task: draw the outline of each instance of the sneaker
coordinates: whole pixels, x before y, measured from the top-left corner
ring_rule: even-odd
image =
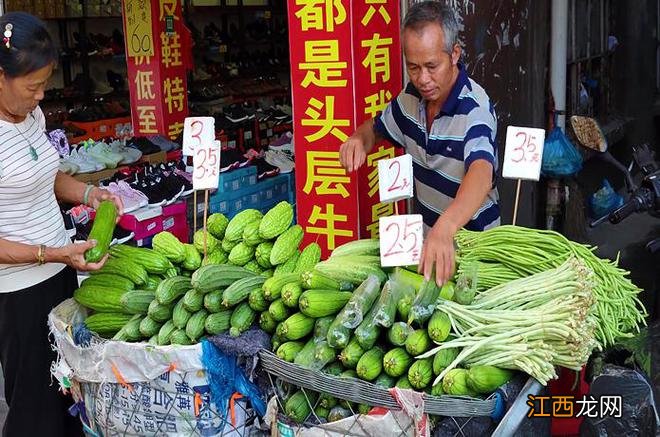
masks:
[[[227,172],[239,167],[239,163],[235,153],[232,151],[236,149],[223,149],[221,153],[220,173]]]
[[[119,164],[126,165],[131,164],[136,162],[140,160],[142,156],[142,152],[138,149],[124,146],[120,141],[116,140],[110,143],[109,148],[111,152],[121,155],[123,157]]]
[[[153,144],[160,148],[160,150],[167,152],[179,148],[177,144],[174,142],[163,136],[158,135],[156,136],[148,136],[147,139]]]
[[[149,202],[148,198],[141,192],[132,188],[127,182],[123,181],[119,181],[116,185],[117,185],[120,192],[124,195],[130,198],[139,205],[139,208],[147,206]]]
[[[73,149],[69,155],[69,156],[64,158],[64,161],[71,163],[78,167],[77,173],[83,174],[84,173],[89,173],[101,170],[105,168],[105,166],[91,159],[86,155],[79,152],[79,149]]]
[[[259,180],[279,174],[280,170],[277,166],[274,166],[268,163],[264,158],[260,158],[253,161],[257,168],[257,176],[258,180]]]
[[[135,237],[135,233],[131,231],[126,230],[120,226],[115,226],[113,234],[113,238],[110,244],[111,245],[123,244],[131,240]]]
[[[157,153],[161,151],[161,149],[146,138],[144,137],[134,137],[127,143],[127,147],[135,148],[141,151],[144,155]]]
[[[293,135],[292,132],[288,131],[284,133],[278,138],[269,144],[269,147],[280,147],[285,145],[290,144],[293,139]]]
[[[234,123],[239,123],[249,119],[249,116],[241,106],[242,105],[233,105],[225,111],[225,117]]]
[[[96,142],[91,146],[86,148],[88,155],[92,157],[99,162],[104,163],[106,168],[116,168],[119,164],[125,157],[119,153],[113,152],[107,144],[103,142]]]
[[[129,213],[134,211],[144,206],[141,203],[142,198],[138,196],[128,192],[126,192],[119,187],[117,183],[111,181],[107,186],[103,187],[108,191],[119,197],[122,201],[125,213]]]
[[[73,175],[79,172],[80,169],[78,165],[73,162],[69,161],[65,159],[61,158],[59,161],[59,171],[69,175]]]
[[[279,168],[281,173],[289,173],[293,171],[295,167],[294,162],[284,154],[274,150],[267,150],[265,156],[266,162],[270,164]]]

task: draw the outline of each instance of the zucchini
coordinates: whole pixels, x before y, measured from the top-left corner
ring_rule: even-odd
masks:
[[[262,287],[267,278],[258,275],[244,278],[238,280],[225,289],[223,293],[223,305],[226,307],[232,307],[242,302],[247,299],[251,291],[258,287]]]
[[[115,334],[134,317],[131,315],[119,313],[96,313],[87,317],[84,322],[85,326],[91,331],[105,338],[111,337]]]
[[[486,365],[471,366],[467,371],[466,381],[469,388],[473,391],[480,394],[490,394],[500,387],[505,384],[514,376],[512,370],[502,369],[494,366]]]
[[[413,331],[411,327],[404,322],[395,322],[392,326],[388,331],[388,340],[392,345],[397,346],[404,346],[407,338],[409,334]]]
[[[318,318],[329,316],[336,314],[348,303],[354,293],[341,291],[313,289],[303,292],[300,296],[298,304],[301,312],[306,315],[311,317]]]
[[[301,313],[295,313],[282,322],[282,329],[281,336],[288,340],[298,340],[307,336],[313,331],[314,327],[315,319],[307,316]]]
[[[364,350],[368,350],[372,348],[378,338],[380,331],[380,327],[375,323],[375,319],[377,308],[374,306],[367,314],[355,331],[355,337]]]
[[[382,371],[383,367],[383,358],[384,354],[381,348],[377,347],[374,347],[362,355],[359,360],[356,367],[356,372],[359,378],[369,381],[372,381],[378,377]]]
[[[413,362],[413,359],[404,348],[398,347],[387,352],[383,358],[383,367],[386,374],[394,377],[398,377],[407,374],[408,369]]]
[[[406,341],[405,347],[408,353],[414,357],[415,357],[429,350],[432,345],[432,342],[425,329],[416,330],[409,335]]]
[[[132,290],[135,288],[135,284],[129,279],[122,276],[109,274],[95,274],[97,275],[90,276],[83,280],[79,287],[82,287],[98,286],[119,289],[126,291]]]
[[[440,292],[440,288],[436,284],[435,277],[431,281],[424,281],[410,309],[410,312],[408,318],[408,324],[412,324],[414,322],[421,324],[429,319],[434,312]]]
[[[142,337],[140,330],[140,324],[144,316],[142,315],[134,315],[113,337],[112,339],[118,341],[132,342],[139,341]]]
[[[121,302],[121,298],[126,292],[125,290],[98,286],[88,286],[76,289],[73,294],[73,298],[78,304],[98,312],[126,312]]]
[[[342,318],[342,322],[345,327],[352,329],[356,328],[362,321],[365,316],[369,311],[380,294],[380,280],[374,276],[370,276],[364,280],[356,290],[352,294],[339,316]]]
[[[204,325],[206,332],[211,335],[216,335],[228,331],[230,328],[230,324],[231,316],[233,312],[232,310],[225,310],[213,313],[212,313],[207,316],[205,320]]]
[[[349,369],[355,369],[359,360],[365,351],[360,345],[355,336],[341,352],[338,357],[341,362],[343,366]]]
[[[280,322],[286,319],[290,315],[290,311],[288,307],[286,307],[281,299],[277,299],[271,303],[268,310],[274,320]]]
[[[154,294],[152,291],[135,290],[131,291],[128,291],[121,296],[120,301],[123,311],[128,314],[145,314],[149,308],[149,304],[154,300]]]
[[[250,307],[247,302],[242,302],[235,308],[230,320],[230,335],[237,338],[242,333],[248,330],[256,318],[256,312],[252,309]]]
[[[255,274],[241,267],[224,264],[209,264],[199,268],[192,274],[191,283],[193,287],[205,293],[229,286],[237,280],[248,277],[255,276]]]
[[[157,334],[164,323],[157,321],[146,315],[140,322],[139,327],[140,332],[144,338],[149,338]]]
[[[421,359],[423,360],[418,360],[413,363],[408,370],[408,379],[413,387],[420,390],[426,388],[431,382],[433,376],[432,365],[432,359]]]
[[[296,355],[293,360],[294,363],[309,368],[313,368],[316,343],[313,338],[306,342],[304,346]]]
[[[161,282],[155,292],[155,297],[158,302],[165,305],[173,302],[188,291],[191,287],[190,278],[182,276],[175,276],[177,277],[167,278]]]
[[[183,304],[183,300],[179,300],[176,304],[173,309],[172,316],[172,320],[175,326],[180,330],[184,330],[186,326],[188,321],[192,315],[191,311],[186,310]]]
[[[161,275],[166,273],[169,269],[173,267],[172,263],[163,254],[151,249],[141,247],[139,248],[123,244],[121,245],[116,245],[108,249],[112,257],[124,258],[135,263],[142,265],[149,274]]]
[[[299,281],[299,274],[295,273],[286,273],[279,275],[274,275],[266,280],[263,284],[264,295],[268,301],[273,301],[280,298],[282,289],[285,285],[291,282]]]
[[[447,314],[441,311],[436,310],[431,317],[428,323],[427,328],[428,333],[430,338],[435,342],[439,343],[445,341],[449,335],[451,327],[451,322]]]
[[[157,336],[158,340],[158,345],[166,345],[170,343],[170,339],[171,335],[176,328],[171,320],[169,320],[163,324],[160,329]]]
[[[222,298],[223,290],[217,290],[208,293],[204,295],[203,303],[205,308],[211,313],[217,313],[222,311],[226,308],[222,304]]]
[[[201,309],[196,312],[188,319],[185,329],[186,335],[195,343],[203,334],[205,330],[205,323],[208,313],[206,309]]]
[[[265,298],[262,287],[257,287],[251,291],[248,297],[248,303],[252,309],[258,312],[262,312],[267,310],[269,306],[269,302]]]
[[[299,300],[303,292],[303,290],[299,282],[295,282],[287,283],[282,287],[281,296],[284,304],[290,308],[298,308]]]
[[[88,241],[92,240],[96,240],[96,245],[85,252],[84,256],[87,263],[96,263],[102,260],[105,255],[107,254],[116,224],[118,212],[113,201],[105,200],[100,202],[96,210],[96,213],[92,227],[88,237]]]
[[[171,318],[173,312],[174,304],[166,304],[168,305],[160,304],[155,298],[149,305],[147,311],[147,315],[156,321],[164,322]]]
[[[304,346],[303,342],[295,341],[287,341],[279,346],[276,351],[276,355],[283,360],[289,362],[293,362],[296,357],[300,352]]]
[[[199,311],[203,308],[203,303],[205,295],[200,291],[195,289],[191,289],[185,293],[182,299],[184,308],[192,313]]]
[[[435,355],[433,361],[433,370],[436,376],[438,375],[455,360],[458,356],[459,352],[459,348],[450,348],[439,350]]]
[[[269,311],[265,311],[260,314],[259,321],[259,325],[262,330],[266,332],[271,334],[275,333],[276,328],[278,323],[272,316]]]

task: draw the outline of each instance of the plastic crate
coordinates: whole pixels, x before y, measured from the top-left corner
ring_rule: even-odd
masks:
[[[257,184],[257,170],[255,166],[246,166],[246,167],[233,170],[228,172],[220,173],[218,187],[218,191],[226,193],[243,189],[243,188]]]

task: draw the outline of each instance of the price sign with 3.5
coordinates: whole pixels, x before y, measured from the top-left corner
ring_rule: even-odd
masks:
[[[503,177],[513,179],[531,180],[538,181],[540,176],[541,166],[545,135],[545,130],[541,129],[511,126],[508,126],[507,130],[503,170]]]
[[[413,197],[413,181],[412,158],[410,154],[407,154],[391,159],[378,160],[379,188],[380,202],[392,202]]]
[[[379,218],[380,248],[381,265],[385,267],[414,265],[419,264],[423,242],[423,220],[421,215],[417,214],[410,215],[398,215]]]
[[[211,117],[196,117],[190,123],[190,128],[187,133],[185,129],[188,125],[188,117],[184,125],[184,137],[189,136],[191,145],[193,150],[193,186],[195,190],[215,189],[218,185],[218,177],[220,166],[220,145],[215,139],[214,119]]]

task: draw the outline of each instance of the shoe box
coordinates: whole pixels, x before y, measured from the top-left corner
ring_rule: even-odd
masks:
[[[186,201],[180,201],[171,205],[160,207],[141,208],[133,213],[125,214],[121,217],[119,224],[122,228],[135,233],[134,239],[136,240],[138,246],[150,246],[152,237],[156,234],[162,231],[167,231],[173,234],[182,242],[188,242],[189,234],[186,211]]]

